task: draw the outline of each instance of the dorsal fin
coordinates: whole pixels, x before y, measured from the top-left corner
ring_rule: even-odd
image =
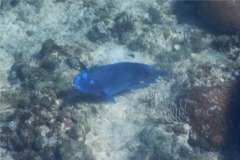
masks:
[[[79,62],[79,66],[82,70],[83,68],[83,71],[88,71],[87,67],[80,61],[77,62]]]

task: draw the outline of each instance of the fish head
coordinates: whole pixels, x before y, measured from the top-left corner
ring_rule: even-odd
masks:
[[[87,94],[96,94],[97,88],[98,88],[96,84],[95,83],[94,79],[92,79],[88,72],[84,72],[86,71],[83,72],[75,77],[73,81],[73,87],[75,88],[80,92]]]

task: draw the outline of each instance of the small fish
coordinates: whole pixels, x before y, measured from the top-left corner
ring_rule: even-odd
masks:
[[[124,62],[106,65],[101,66],[89,69],[81,62],[79,62],[79,66],[84,70],[74,78],[73,83],[73,87],[77,89],[80,92],[86,94],[104,97],[106,101],[113,103],[117,103],[113,97],[113,95],[117,94],[123,91],[130,90],[139,86],[143,83],[147,83],[148,84],[156,82],[157,78],[160,76],[165,76],[169,73],[166,70],[162,69],[157,70],[148,65],[144,64],[128,62]]]

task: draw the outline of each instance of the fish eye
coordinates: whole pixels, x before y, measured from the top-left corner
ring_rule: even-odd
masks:
[[[86,80],[88,77],[87,73],[85,72],[84,71],[81,75],[82,78]]]

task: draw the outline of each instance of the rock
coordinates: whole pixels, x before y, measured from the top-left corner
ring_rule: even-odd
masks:
[[[151,25],[152,24],[161,24],[162,22],[162,20],[159,10],[153,7],[150,7],[148,10],[148,14],[150,19],[148,21],[147,19],[147,24]]]
[[[175,44],[174,47],[175,50],[177,51],[181,49],[181,46],[179,44]]]
[[[188,130],[186,125],[169,126],[165,127],[162,125],[158,125],[160,126],[149,126],[144,128],[139,134],[140,142],[142,142],[138,146],[133,157],[129,158],[132,160],[138,159],[139,160],[154,159],[169,160],[186,158],[187,159],[192,154],[192,150],[189,147],[187,143],[187,139],[188,135],[189,134],[182,130]],[[172,129],[173,131],[172,127],[177,128],[182,128],[179,135],[175,134],[173,134]]]
[[[228,1],[221,1],[209,0],[207,1],[197,1],[199,9],[199,12],[204,19],[212,26],[217,29],[221,31],[228,32],[232,33],[240,31],[240,14],[239,10],[240,6],[240,1],[232,1],[234,0]]]
[[[80,142],[73,140],[69,139],[65,139],[67,140],[64,140],[62,145],[59,150],[60,159],[63,160],[83,160],[85,159],[92,160],[96,159],[92,156],[92,150],[89,148],[84,144]]]
[[[230,107],[229,105],[231,93],[231,85],[224,84],[220,82],[214,86],[204,87],[200,86],[194,87],[186,91],[177,99],[188,99],[187,114],[189,117],[189,124],[192,128],[192,131],[190,135],[189,143],[193,146],[197,146],[203,148],[207,150],[211,150],[213,151],[220,150],[226,140],[226,136],[230,131],[230,127],[229,129],[230,123],[229,114],[228,114]]]

